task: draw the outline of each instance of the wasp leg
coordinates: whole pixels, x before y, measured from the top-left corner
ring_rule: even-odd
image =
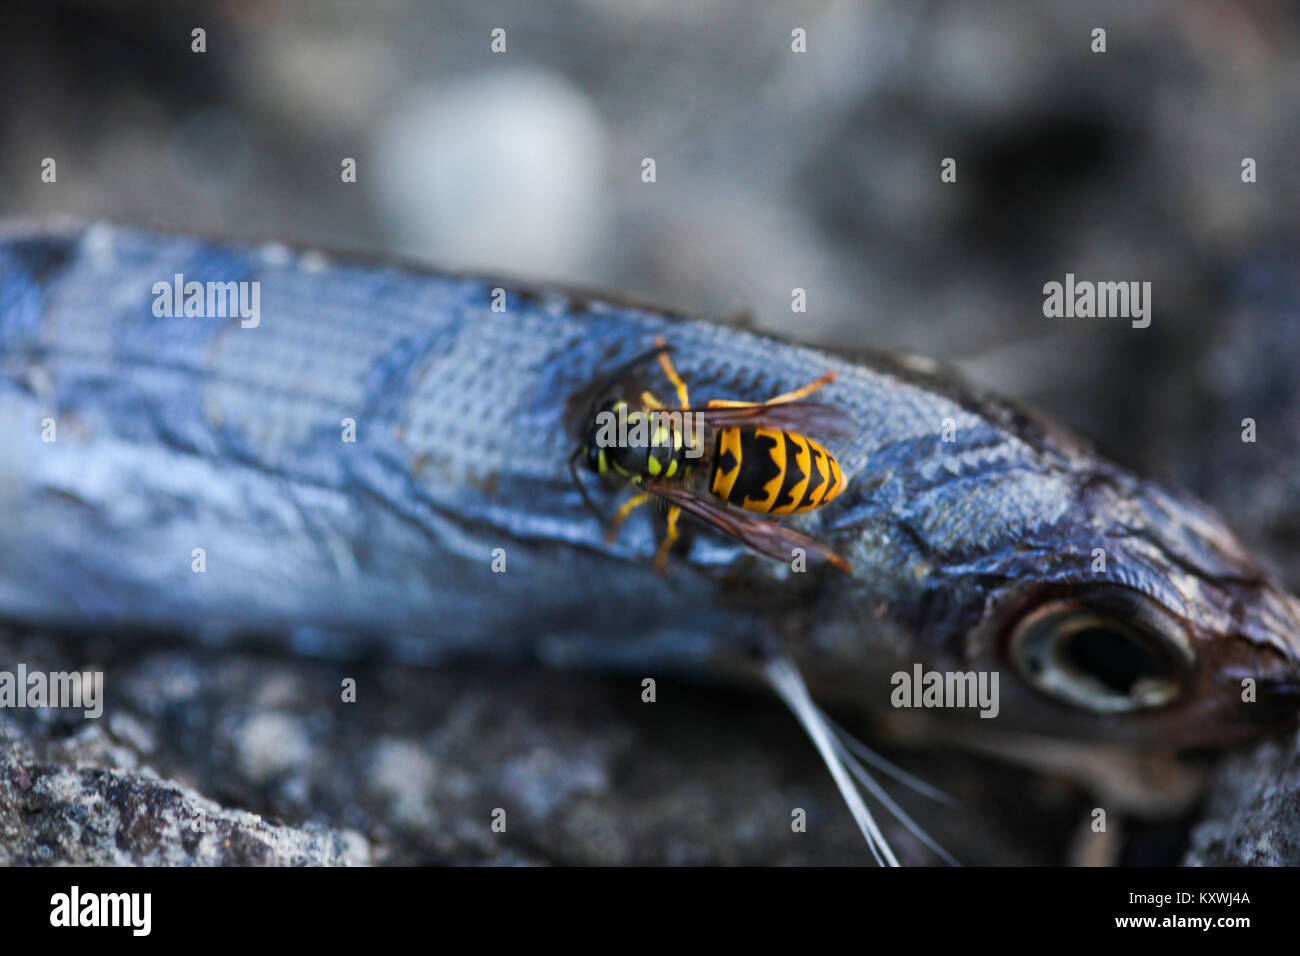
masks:
[[[750,407],[761,405],[783,404],[800,400],[832,382],[836,374],[832,371],[802,387],[782,394],[760,403],[726,400],[712,400],[707,404],[710,408],[733,407]]]
[[[669,509],[667,516],[667,528],[665,536],[657,550],[655,560],[655,572],[661,575],[665,573],[668,555],[679,537],[678,522],[681,512],[679,507],[674,506]]]
[[[651,392],[647,390],[642,392],[641,397],[642,403],[648,408],[653,411],[663,410],[666,406]]]
[[[688,388],[677,372],[667,352],[659,352],[658,359],[660,366],[675,388],[682,411],[690,408]],[[666,345],[665,339],[657,338],[655,342],[656,346],[662,346]]]
[[[606,530],[605,535],[606,542],[611,543],[615,540],[621,526],[633,510],[647,503],[652,498],[651,494],[645,492],[634,495],[621,506],[612,519]]]

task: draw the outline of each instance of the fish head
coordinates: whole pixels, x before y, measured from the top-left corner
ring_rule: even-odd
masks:
[[[1023,540],[1003,558],[1003,578],[985,590],[977,612],[970,606],[960,655],[1007,676],[1000,682],[1001,716],[1018,731],[1175,749],[1221,746],[1274,730],[1300,716],[1300,604],[1255,563],[1219,517],[1193,498],[1103,466],[1076,483],[1072,502],[1061,519]]]
[[[1190,495],[1138,476],[1100,454],[1088,441],[1018,406],[948,378],[917,378],[908,404],[950,399],[913,429],[880,441],[869,428],[844,454],[855,476],[827,525],[835,545],[854,565],[851,583],[828,579],[840,604],[818,618],[831,623],[819,634],[797,621],[790,652],[826,695],[905,723],[913,718],[942,727],[973,722],[981,738],[1007,734],[1178,750],[1222,746],[1278,729],[1300,717],[1300,603],[1263,570],[1217,514]],[[916,670],[946,676],[985,676],[998,697],[997,706],[967,707],[909,702],[894,696],[895,680]],[[935,441],[932,422],[960,422],[951,442]]]

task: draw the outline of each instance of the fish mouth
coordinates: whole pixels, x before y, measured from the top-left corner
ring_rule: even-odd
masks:
[[[1251,581],[1237,581],[1199,589],[1198,600],[1189,607],[1184,622],[1196,660],[1186,687],[1163,721],[1170,742],[1182,747],[1227,746],[1294,726],[1300,718],[1300,601],[1266,578]]]
[[[1251,713],[1252,721],[1262,730],[1283,726],[1295,720],[1300,709],[1300,680],[1267,680],[1259,682],[1256,708]]]
[[[1300,716],[1300,600],[1269,581],[1256,586],[1236,589],[1228,612],[1234,621],[1227,637],[1206,636],[1201,639],[1203,694],[1219,697],[1226,702],[1223,714],[1225,734],[1242,737],[1294,723]]]

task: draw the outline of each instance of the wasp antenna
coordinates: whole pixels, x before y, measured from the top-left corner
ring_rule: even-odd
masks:
[[[662,353],[672,351],[672,346],[668,345],[661,339],[656,339],[656,345],[651,349],[637,355],[618,367],[605,378],[595,393],[592,405],[598,405],[602,397],[622,378],[634,369],[654,359]]]
[[[867,842],[873,856],[879,865],[899,866],[898,861],[845,767],[843,757],[847,752],[834,738],[823,716],[809,696],[805,683],[794,664],[788,658],[776,657],[764,664],[764,673],[769,683],[790,709],[814,743]]]
[[[576,465],[577,458],[584,453],[585,449],[580,445],[569,458],[569,469],[572,480],[579,492],[586,507],[599,519],[602,524],[608,524],[608,520],[589,495],[580,478]]]

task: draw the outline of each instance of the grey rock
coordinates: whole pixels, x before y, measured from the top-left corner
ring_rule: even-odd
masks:
[[[1249,752],[1236,755],[1224,761],[1213,779],[1205,817],[1193,830],[1185,864],[1193,866],[1228,866],[1241,865],[1300,866],[1300,734],[1285,739],[1267,742]]]
[[[136,865],[356,865],[369,863],[370,847],[361,835],[310,823],[297,827],[274,824],[251,812],[225,808],[177,782],[158,779],[152,772],[98,767],[78,767],[26,761],[10,756],[0,760],[0,866],[65,864],[107,866]]]
[[[94,721],[75,711],[0,709],[0,863],[385,864],[865,864],[869,855],[825,770],[792,718],[769,698],[660,681],[657,703],[642,703],[639,679],[597,677],[535,668],[439,670],[151,647],[116,638],[110,659],[105,641],[0,633],[0,659],[58,671],[106,659],[104,716]],[[963,863],[1052,863],[1061,850],[1060,836],[1081,813],[1078,793],[960,754],[891,753],[912,771],[952,793],[963,805],[956,811],[901,792],[902,803]],[[891,821],[885,830],[906,862],[933,865],[936,857]],[[340,687],[345,677],[357,679],[357,703],[342,703]],[[791,829],[795,809],[806,811],[806,833]],[[505,832],[491,828],[496,810],[504,810]]]

